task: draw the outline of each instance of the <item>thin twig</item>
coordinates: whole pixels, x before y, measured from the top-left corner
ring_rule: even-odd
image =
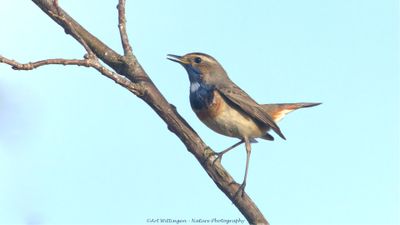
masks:
[[[120,33],[120,36],[125,57],[126,56],[132,56],[133,54],[131,45],[130,45],[127,33],[126,28],[125,6],[126,0],[119,0],[118,7],[117,5],[118,13],[118,25]]]
[[[4,63],[9,65],[15,70],[32,70],[39,67],[46,65],[74,65],[81,66],[90,67],[90,65],[86,59],[66,59],[58,58],[42,60],[34,62],[25,63],[23,64],[11,59],[9,59],[0,55],[0,63]]]
[[[61,59],[61,58],[41,60],[40,61],[25,63],[20,63],[14,60],[5,57],[0,55],[0,63],[4,63],[11,66],[15,70],[32,70],[42,66],[51,65],[74,65],[78,66],[91,67],[95,69],[103,75],[113,80],[117,83],[124,87],[136,95],[139,96],[143,95],[144,88],[138,84],[134,83],[125,77],[119,74],[108,69],[100,63],[97,58],[75,59]]]
[[[104,66],[97,60],[93,59],[90,59],[89,62],[91,67],[92,67],[98,71],[105,76],[113,80],[120,85],[124,87],[133,93],[138,96],[142,96],[143,94],[144,88],[139,84],[135,83],[131,81],[127,78],[115,72],[108,69]]]

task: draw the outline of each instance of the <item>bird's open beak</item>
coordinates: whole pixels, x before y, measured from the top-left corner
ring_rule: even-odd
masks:
[[[175,55],[171,54],[168,54],[167,56],[167,60],[168,59],[172,61],[177,62],[183,65],[186,65],[190,63],[188,62],[185,60],[184,60],[182,56]]]

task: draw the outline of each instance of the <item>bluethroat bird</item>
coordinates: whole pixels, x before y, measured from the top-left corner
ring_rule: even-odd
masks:
[[[321,103],[300,103],[278,104],[259,104],[233,82],[230,79],[222,66],[212,56],[202,53],[190,53],[183,56],[168,54],[168,59],[182,65],[186,70],[189,76],[190,84],[190,103],[193,110],[200,120],[211,129],[220,134],[231,137],[240,138],[239,142],[221,152],[217,153],[217,159],[222,160],[222,155],[241,144],[245,142],[246,154],[246,162],[244,179],[237,193],[241,191],[243,195],[246,184],[251,150],[251,144],[257,138],[273,141],[274,137],[268,133],[271,129],[282,138],[287,140],[276,123],[282,119],[287,113],[300,108],[316,106]]]

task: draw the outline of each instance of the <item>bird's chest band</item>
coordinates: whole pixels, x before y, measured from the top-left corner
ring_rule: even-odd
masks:
[[[190,97],[190,101],[192,109],[197,113],[199,117],[214,117],[218,114],[221,107],[221,104],[222,98],[216,90],[212,87],[202,84],[197,84],[196,88],[194,89],[191,88]]]
[[[224,104],[223,99],[219,93],[217,91],[213,90],[206,102],[202,101],[202,103],[207,103],[205,104],[193,104],[197,101],[192,101],[192,108],[199,118],[203,120],[204,119],[209,119],[214,118],[221,114],[221,110],[223,109]],[[195,107],[197,106],[202,106],[200,107]]]

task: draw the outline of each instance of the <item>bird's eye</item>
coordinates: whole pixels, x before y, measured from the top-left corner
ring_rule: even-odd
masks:
[[[194,60],[195,63],[201,63],[202,59],[200,57],[196,57]]]

